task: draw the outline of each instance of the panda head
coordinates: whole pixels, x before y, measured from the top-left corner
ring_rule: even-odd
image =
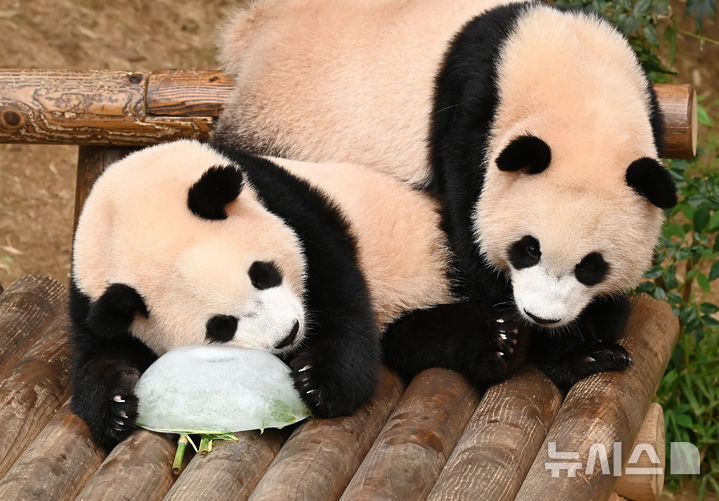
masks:
[[[159,355],[180,345],[219,342],[281,354],[297,348],[304,336],[307,322],[303,302],[305,264],[301,243],[291,227],[263,206],[253,187],[243,176],[242,168],[208,146],[194,141],[179,141],[141,150],[112,165],[98,180],[88,198],[79,221],[73,249],[73,285],[88,303],[86,325],[95,335],[110,336],[130,332]]]
[[[650,264],[663,219],[662,209],[676,204],[675,187],[668,172],[655,158],[639,157],[625,162],[623,170],[606,168],[607,157],[574,157],[561,149],[567,144],[560,141],[556,153],[545,140],[533,135],[523,135],[511,139],[492,159],[487,172],[487,180],[478,204],[474,222],[475,237],[483,254],[490,264],[510,274],[515,302],[519,312],[529,321],[547,328],[557,328],[570,325],[595,297],[622,293],[637,284]]]

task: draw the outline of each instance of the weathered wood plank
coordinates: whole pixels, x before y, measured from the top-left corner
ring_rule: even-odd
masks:
[[[215,71],[162,71],[151,73],[137,73],[117,71],[63,71],[6,69],[0,71],[0,142],[16,143],[110,145],[145,145],[182,138],[208,139],[213,121],[226,101],[232,85],[232,79]],[[696,149],[696,112],[694,91],[690,86],[659,84],[655,86],[660,106],[666,116],[665,157],[684,158],[693,156]]]
[[[665,126],[663,156],[667,158],[690,158],[696,155],[698,129],[697,120],[696,91],[690,84],[653,84],[664,119]]]
[[[83,421],[69,410],[68,401],[57,413],[13,466],[0,481],[0,500],[44,500],[61,501],[73,499],[87,480],[103,461],[105,454],[93,441],[89,430]]]
[[[141,499],[145,501],[160,500],[172,485],[175,479],[172,473],[172,465],[176,444],[169,436],[144,430],[138,430],[115,447],[102,464],[87,482],[77,499],[86,501],[97,500],[137,500]]]
[[[220,441],[214,443],[212,452],[206,456],[196,454],[167,494],[164,501],[177,501],[191,499],[200,499],[204,501],[221,500],[244,500],[248,498],[278,452],[288,433],[283,430],[266,430],[261,435],[259,431],[237,432],[238,442]]]
[[[421,500],[427,496],[457,441],[466,423],[479,403],[478,395],[468,382],[457,373],[443,369],[436,368],[424,371],[414,378],[342,496],[341,500],[386,499],[404,499]]]
[[[569,392],[517,496],[518,500],[533,501],[551,496],[556,499],[604,500],[610,495],[618,472],[615,463],[624,464],[629,454],[649,404],[663,373],[679,333],[679,325],[668,304],[645,295],[632,298],[632,312],[624,336],[620,341],[633,356],[633,365],[625,371],[596,374],[577,383]],[[578,468],[574,476],[569,476],[566,469],[559,471],[557,476],[552,476],[551,467],[563,463],[577,463]],[[577,460],[549,456],[551,443],[558,453],[578,453]],[[606,451],[605,474],[600,460]],[[615,444],[621,444],[621,454],[615,454]],[[590,457],[590,448],[594,448],[594,453]],[[607,466],[612,474],[606,474]]]
[[[563,395],[545,375],[535,368],[529,366],[511,379],[490,388],[485,394],[470,420],[428,497],[431,501],[450,500],[513,500],[523,481],[560,407]]]
[[[233,86],[233,79],[218,71],[180,70],[154,71],[149,77],[147,92],[147,109],[148,115],[186,116],[218,116],[222,106],[227,100]]]
[[[36,436],[61,404],[69,397],[70,391],[69,387],[70,351],[68,335],[69,321],[66,314],[62,314],[57,325],[47,330],[46,334],[32,348],[21,363],[14,368],[0,384],[0,462],[0,476],[6,472],[23,450]]]
[[[146,91],[148,74],[132,72],[112,71],[1,70],[0,75],[0,142],[56,144],[137,145],[151,144],[179,138],[198,137],[207,137],[212,121],[211,117],[160,117],[148,118],[146,108]]]
[[[629,475],[625,474],[618,478],[614,487],[616,493],[634,501],[655,501],[661,498],[664,483],[665,461],[665,424],[663,411],[661,405],[653,402],[650,405],[633,446],[632,451],[638,446],[650,446],[656,453],[661,464],[659,465],[653,463],[647,453],[643,453],[639,456],[638,461],[632,464],[626,464],[624,468],[644,468],[650,471],[660,468],[660,472],[652,473],[633,474]]]
[[[0,378],[6,375],[10,369],[22,359],[32,344],[38,339],[43,336],[45,332],[56,320],[65,307],[67,298],[67,290],[56,281],[49,277],[29,275],[16,280],[9,288],[0,295]]]
[[[286,442],[250,497],[252,501],[274,501],[280,499],[284,501],[321,499],[328,501],[339,497],[385,423],[400,397],[403,387],[398,378],[384,368],[381,373],[379,387],[373,399],[352,416],[325,420],[313,419],[299,427]]]

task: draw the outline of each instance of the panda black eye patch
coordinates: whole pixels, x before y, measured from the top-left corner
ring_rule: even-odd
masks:
[[[508,252],[510,264],[516,269],[528,268],[537,264],[541,256],[540,245],[537,239],[529,235],[525,235],[519,240],[513,243],[510,247]]]
[[[604,280],[609,270],[609,264],[604,260],[602,255],[596,251],[585,256],[575,268],[575,276],[579,282],[587,286],[595,285]]]
[[[227,342],[233,339],[237,329],[238,321],[237,317],[226,315],[215,315],[206,322],[206,339],[212,342]]]
[[[252,285],[259,290],[269,289],[270,288],[279,286],[282,282],[282,275],[274,263],[270,262],[255,261],[251,266],[248,272]]]

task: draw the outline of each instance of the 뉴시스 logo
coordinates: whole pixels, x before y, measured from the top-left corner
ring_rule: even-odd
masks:
[[[653,445],[648,443],[636,444],[630,454],[623,470],[621,465],[622,451],[622,442],[614,442],[612,449],[612,464],[610,464],[609,455],[606,447],[601,443],[595,443],[590,446],[586,460],[586,466],[581,462],[579,452],[573,451],[557,451],[557,442],[548,442],[548,455],[551,462],[545,462],[545,469],[550,470],[552,477],[559,477],[562,471],[566,471],[567,477],[574,477],[577,471],[582,471],[587,475],[593,475],[597,465],[601,470],[601,474],[618,476],[627,475],[639,475],[664,474],[662,462]],[[700,473],[700,456],[698,448],[689,442],[670,442],[670,451],[669,474],[675,474],[696,475]],[[637,466],[643,453],[649,460],[651,467]]]

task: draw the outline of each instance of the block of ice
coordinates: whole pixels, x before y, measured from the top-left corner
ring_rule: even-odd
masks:
[[[163,355],[146,370],[137,383],[135,391],[139,401],[137,425],[155,431],[177,433],[217,434],[267,428],[280,428],[308,417],[309,412],[294,388],[289,374],[290,368],[272,354],[263,351],[224,345],[190,345],[175,349]]]

